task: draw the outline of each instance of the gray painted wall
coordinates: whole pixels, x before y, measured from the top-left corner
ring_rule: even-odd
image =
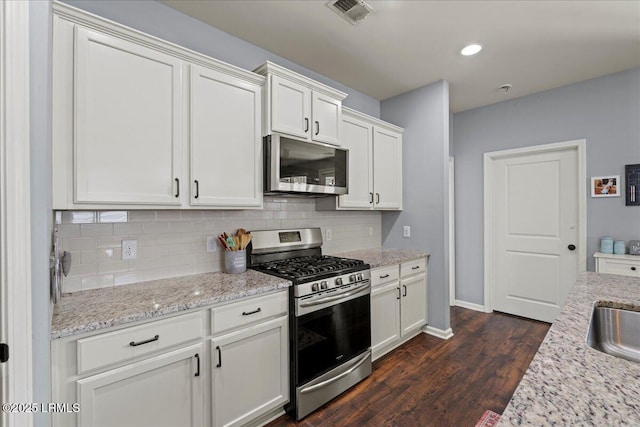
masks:
[[[110,0],[65,0],[66,3],[182,46],[248,70],[253,70],[268,60],[347,93],[348,97],[344,101],[344,105],[375,117],[380,117],[379,101],[324,76],[247,42],[155,1],[141,0],[118,1]]]
[[[624,165],[640,163],[640,69],[634,69],[491,105],[455,114],[453,120],[453,142],[455,162],[456,246],[456,299],[483,305],[483,153],[493,151],[587,138],[587,177],[607,175],[624,175]],[[640,207],[626,207],[624,197],[593,199],[587,189],[587,264],[590,271],[594,270],[593,253],[597,251],[600,237],[608,235],[620,240],[640,239]]]
[[[428,297],[429,325],[439,329],[448,330],[450,322],[449,314],[448,229],[448,169],[449,147],[449,86],[447,81],[440,81],[381,102],[381,118],[405,128],[403,139],[403,212],[385,212],[382,216],[383,247],[421,249],[431,253],[428,266]],[[411,238],[402,237],[405,224],[411,226]]]
[[[51,58],[51,6],[49,2],[35,1],[29,4],[30,20],[30,149],[31,224],[32,268],[32,333],[34,402],[50,402],[50,370],[49,331],[51,311],[50,302],[48,262],[52,224],[51,183],[51,76],[50,70]],[[46,426],[50,424],[48,414],[36,413],[34,417],[34,426]]]

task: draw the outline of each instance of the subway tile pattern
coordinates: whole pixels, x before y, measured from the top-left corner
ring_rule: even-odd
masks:
[[[62,291],[66,293],[196,274],[222,271],[224,265],[222,249],[217,245],[217,252],[207,254],[206,247],[207,236],[216,236],[224,232],[231,233],[242,227],[248,230],[306,227],[321,227],[324,237],[327,229],[331,229],[332,240],[323,242],[323,251],[327,254],[379,247],[381,243],[381,212],[353,211],[316,211],[314,199],[278,197],[264,197],[264,210],[238,211],[201,210],[125,211],[64,211],[55,213],[60,251],[69,251],[72,255],[72,266],[68,276],[63,279]],[[122,260],[121,244],[125,240],[138,240],[138,254],[135,260]]]

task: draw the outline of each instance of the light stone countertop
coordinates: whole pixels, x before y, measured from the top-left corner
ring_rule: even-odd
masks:
[[[417,250],[399,249],[375,248],[373,249],[358,250],[344,253],[333,254],[333,255],[346,258],[359,259],[370,265],[372,269],[400,263],[417,259],[429,256],[428,252]]]
[[[614,426],[625,425],[640,425],[640,363],[629,361],[603,353],[586,345],[586,336],[594,301],[610,301],[640,311],[640,278],[594,273],[583,273],[570,293],[564,307],[551,327],[502,416],[498,425],[525,425],[529,426],[554,425]]]
[[[50,335],[52,339],[83,333],[205,306],[257,295],[286,288],[292,285],[290,281],[250,270],[240,274],[210,273],[186,276],[64,294],[54,308]]]

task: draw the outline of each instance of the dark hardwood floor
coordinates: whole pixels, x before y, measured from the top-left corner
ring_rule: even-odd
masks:
[[[419,335],[374,363],[372,375],[351,389],[331,401],[298,423],[287,415],[270,422],[267,427],[300,426],[474,426],[487,408],[501,415],[549,328],[549,324],[499,313],[487,314],[452,306],[451,323],[455,336],[447,341],[424,334]]]

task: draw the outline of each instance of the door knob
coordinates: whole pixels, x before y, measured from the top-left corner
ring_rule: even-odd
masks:
[[[577,247],[573,244],[569,244],[568,247],[568,248],[570,251],[574,251],[576,248]]]

